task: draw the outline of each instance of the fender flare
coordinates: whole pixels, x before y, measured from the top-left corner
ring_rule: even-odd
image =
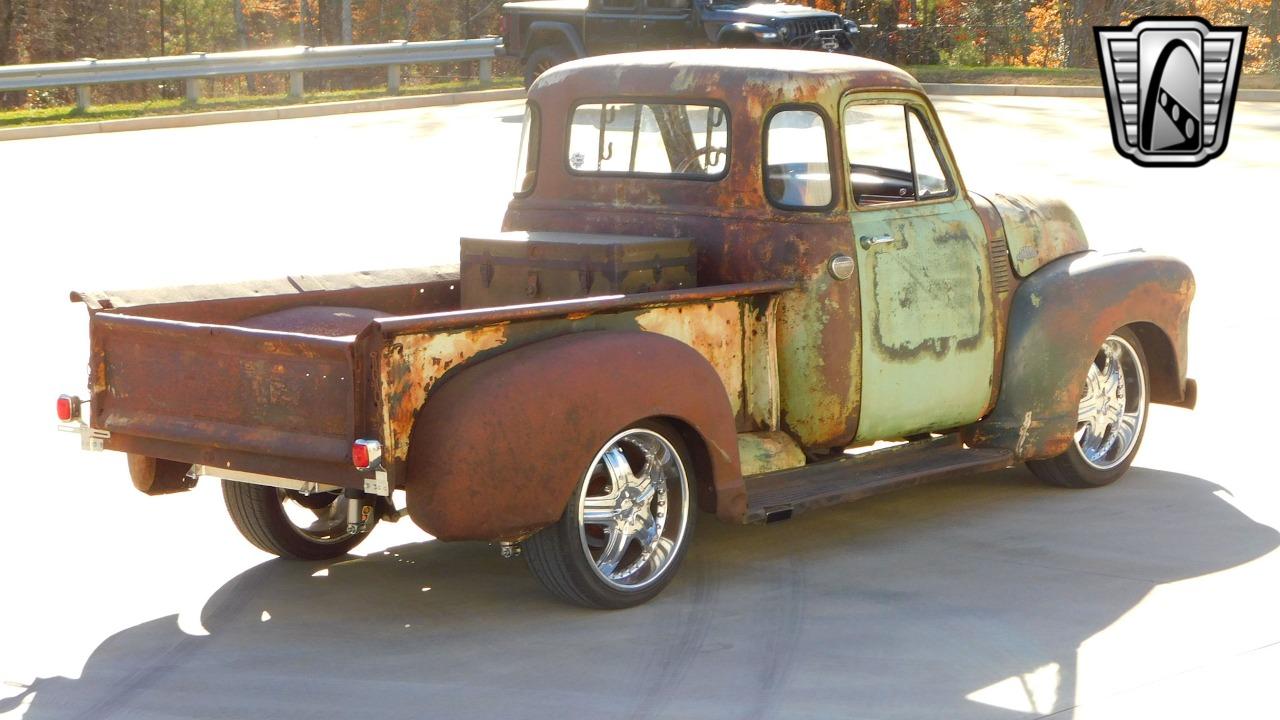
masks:
[[[747,507],[740,467],[735,420],[727,393],[713,367],[692,347],[663,335],[637,331],[591,331],[566,335],[523,346],[461,370],[433,389],[414,424],[406,467],[407,508],[411,517],[424,530],[442,540],[517,540],[557,521],[595,453],[616,433],[639,420],[655,417],[670,419],[682,432],[700,480],[699,503],[724,518],[742,517]]]
[[[585,47],[575,27],[569,23],[555,21],[540,20],[529,23],[528,32],[529,41],[525,43],[525,51],[522,59],[526,59],[540,45],[532,42],[533,38],[541,33],[548,33],[562,36],[577,58],[584,58],[587,54]]]
[[[1028,277],[1017,289],[1011,306],[999,396],[993,411],[968,431],[966,441],[971,445],[1011,449],[1019,460],[1049,458],[1068,449],[1077,426],[1077,409],[1087,367],[1106,337],[1119,328],[1132,327],[1142,341],[1148,358],[1152,402],[1186,406],[1194,397],[1194,381],[1186,380],[1187,322],[1196,284],[1189,268],[1177,259],[1138,252],[1111,254],[1088,252],[1052,261]]]

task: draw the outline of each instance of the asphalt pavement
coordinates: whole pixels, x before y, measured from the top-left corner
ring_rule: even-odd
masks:
[[[1075,206],[1095,246],[1113,251],[1141,247],[1186,258],[1198,276],[1189,368],[1201,387],[1195,412],[1156,406],[1134,469],[1116,485],[1086,492],[1048,488],[1019,468],[893,494],[767,526],[725,526],[704,515],[685,567],[657,601],[626,612],[596,612],[567,607],[544,596],[520,560],[507,561],[483,543],[435,543],[408,522],[380,525],[352,558],[330,564],[277,561],[247,545],[230,523],[214,483],[178,496],[149,498],[132,490],[122,455],[80,453],[75,436],[55,432],[54,397],[85,386],[86,313],[66,300],[70,289],[126,288],[455,262],[459,234],[498,228],[513,179],[522,102],[507,102],[267,122],[0,143],[0,230],[4,405],[0,428],[10,444],[0,584],[0,716],[32,718],[794,718],[1273,718],[1280,715],[1273,685],[1280,674],[1280,496],[1267,428],[1280,398],[1275,378],[1280,209],[1280,120],[1274,103],[1239,103],[1227,153],[1200,169],[1142,169],[1115,154],[1100,99],[952,96],[937,105],[969,188],[1060,195]]]

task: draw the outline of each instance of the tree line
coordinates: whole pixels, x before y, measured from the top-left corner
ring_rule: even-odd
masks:
[[[85,57],[118,58],[302,45],[317,45],[473,37],[498,33],[500,0],[0,0],[0,64],[55,62]],[[1246,68],[1280,72],[1280,0],[798,0],[803,3],[834,11],[863,25],[863,53],[901,64],[1010,65],[1049,67],[1093,67],[1096,61],[1092,29],[1094,25],[1119,25],[1142,15],[1202,15],[1215,24],[1250,25]],[[8,94],[0,100],[7,106],[64,102],[59,91]],[[135,99],[156,93],[156,87],[103,88],[104,99]],[[262,87],[247,87],[251,79],[227,79],[223,91],[262,91]],[[469,71],[461,67],[431,71],[447,77]],[[265,89],[279,89],[267,78]]]

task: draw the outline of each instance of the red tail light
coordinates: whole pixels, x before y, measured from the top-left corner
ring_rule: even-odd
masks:
[[[71,395],[60,395],[57,400],[57,416],[61,422],[72,422],[80,419],[80,408],[81,402],[79,398]]]
[[[376,469],[381,464],[382,456],[381,444],[375,440],[356,440],[352,447],[352,462],[356,469],[361,470]]]

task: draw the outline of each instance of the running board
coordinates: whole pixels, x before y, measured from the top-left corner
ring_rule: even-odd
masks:
[[[789,518],[792,514],[856,500],[891,490],[918,485],[937,480],[1005,468],[1013,464],[1013,453],[1005,449],[969,448],[962,445],[957,436],[944,436],[871,452],[745,478],[748,504],[745,522],[770,522]]]

